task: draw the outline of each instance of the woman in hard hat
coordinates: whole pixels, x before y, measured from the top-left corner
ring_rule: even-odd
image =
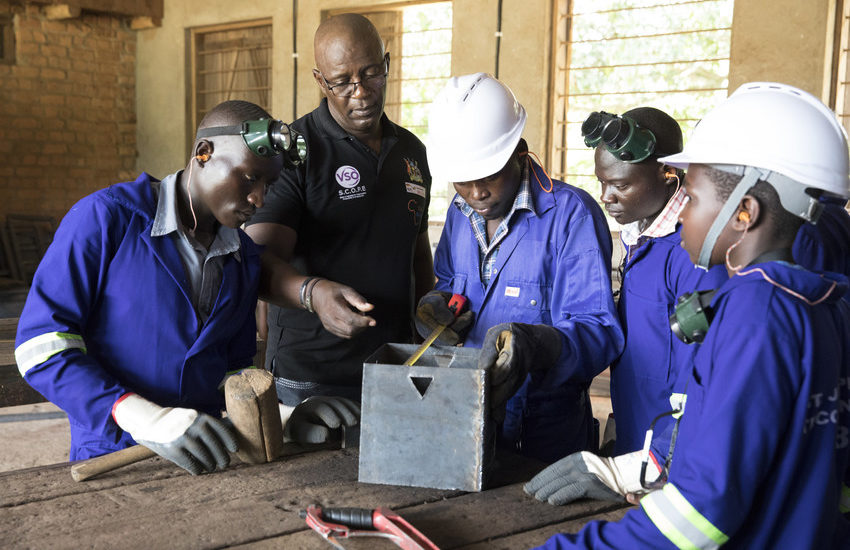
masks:
[[[624,342],[610,291],[611,238],[602,210],[585,191],[548,178],[545,171],[529,158],[527,143],[520,137],[526,122],[526,113],[509,88],[488,74],[481,73],[451,78],[432,103],[427,144],[428,162],[435,180],[452,182],[456,191],[435,256],[436,290],[422,298],[417,313],[422,327],[430,324],[422,316],[434,316],[454,293],[466,296],[475,321],[465,338],[465,346],[482,347],[480,367],[490,369],[491,403],[498,418],[505,418],[499,434],[501,443],[536,458],[551,462],[570,452],[598,447],[598,429],[593,419],[587,391],[590,381],[619,355]]]
[[[689,200],[681,214],[683,245],[694,263],[704,268],[724,263],[730,279],[703,302],[702,312],[691,310],[687,326],[698,327],[693,318],[698,316],[709,327],[695,357],[686,388],[686,407],[674,435],[663,489],[651,492],[618,523],[591,522],[577,535],[555,535],[542,548],[716,548],[723,545],[736,548],[848,548],[850,525],[844,516],[850,509],[850,307],[844,298],[849,285],[846,275],[811,272],[793,263],[792,247],[801,222],[816,222],[823,207],[818,196],[850,197],[847,138],[834,113],[807,92],[779,83],[746,83],[700,122],[683,152],[659,159],[668,165],[689,170],[685,190]],[[546,500],[545,489],[534,496]]]

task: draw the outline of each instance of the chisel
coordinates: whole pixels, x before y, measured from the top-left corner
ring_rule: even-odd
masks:
[[[405,366],[412,366],[431,345],[448,325],[440,325],[435,328],[425,340],[403,364]],[[460,314],[467,300],[465,296],[458,294],[453,294],[448,303],[448,308],[454,314],[455,318]]]

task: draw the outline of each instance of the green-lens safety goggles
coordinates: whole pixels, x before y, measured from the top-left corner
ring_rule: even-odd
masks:
[[[581,130],[586,146],[596,148],[601,142],[609,152],[622,161],[630,163],[638,163],[648,158],[654,153],[657,141],[653,133],[647,129],[641,127],[638,123],[628,116],[620,116],[602,111],[592,112],[582,124]]]
[[[282,154],[285,167],[292,168],[302,164],[307,157],[307,146],[304,137],[281,120],[265,119],[249,120],[237,125],[212,127],[199,129],[197,133],[197,139],[225,135],[242,135],[246,145],[254,154],[264,157],[271,157]]]
[[[717,290],[711,290],[690,292],[679,297],[673,314],[669,318],[670,330],[685,344],[700,343],[704,340],[714,315],[713,309],[710,304]]]

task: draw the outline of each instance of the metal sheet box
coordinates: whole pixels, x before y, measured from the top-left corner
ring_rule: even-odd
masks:
[[[494,429],[490,426],[488,403],[488,372],[477,368],[479,349],[451,347],[430,347],[412,368],[401,364],[417,349],[413,344],[385,344],[364,362],[361,410],[361,430],[359,464],[359,481],[373,483],[471,491],[481,491],[486,485],[486,477],[494,452]]]

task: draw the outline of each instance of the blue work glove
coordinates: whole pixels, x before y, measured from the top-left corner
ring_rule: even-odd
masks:
[[[139,443],[195,475],[202,473],[227,468],[230,460],[228,451],[234,452],[238,450],[236,437],[229,423],[193,409],[162,407],[135,394],[129,393],[121,397],[113,407],[113,417],[118,425]]]
[[[347,398],[332,396],[315,396],[306,399],[294,408],[280,404],[281,420],[284,425],[284,440],[313,444],[326,442],[333,431],[343,426],[352,427],[359,424],[360,414],[360,404]]]
[[[427,338],[436,327],[442,325],[447,326],[434,342],[440,345],[451,346],[456,345],[462,341],[466,333],[472,325],[474,315],[472,311],[466,311],[457,316],[449,309],[448,304],[452,297],[452,293],[436,290],[432,290],[420,299],[416,310],[415,323],[417,331],[422,338]]]
[[[538,500],[555,505],[563,505],[582,498],[620,502],[624,502],[626,495],[647,493],[640,483],[641,461],[642,450],[615,457],[601,457],[586,451],[572,454],[545,468],[524,486],[524,491]],[[652,482],[661,473],[653,463]]]
[[[528,374],[535,371],[545,370],[553,366],[561,355],[562,339],[560,331],[548,325],[535,325],[520,323],[503,323],[491,327],[487,332],[481,350],[477,368],[488,370],[489,374],[491,408],[497,421],[504,419],[504,407],[507,402],[523,384]]]

